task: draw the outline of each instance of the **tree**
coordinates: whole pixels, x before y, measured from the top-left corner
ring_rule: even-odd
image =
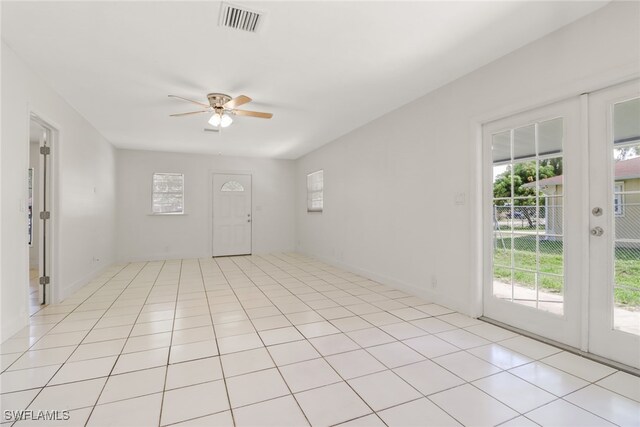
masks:
[[[518,199],[514,200],[514,206],[530,206],[535,204],[536,189],[529,187],[523,187],[524,184],[532,183],[536,181],[536,161],[529,161],[531,162],[517,163],[513,168],[513,197],[524,198],[530,199]],[[510,165],[506,171],[496,177],[493,188],[494,198],[509,198],[512,196],[511,173],[512,169]],[[546,179],[562,173],[562,159],[549,159],[540,162],[538,173],[539,180]],[[501,200],[495,203],[498,205],[504,205],[510,202],[505,200]]]

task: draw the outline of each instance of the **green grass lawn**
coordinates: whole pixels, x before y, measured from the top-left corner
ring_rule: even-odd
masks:
[[[561,241],[540,241],[540,261],[539,269],[537,269],[535,252],[536,248],[535,236],[522,236],[514,239],[514,266],[518,268],[540,271],[539,284],[541,288],[548,292],[561,293],[563,288],[563,278],[551,275],[545,275],[544,273],[563,275],[563,249]],[[617,285],[627,288],[615,288],[615,300],[617,304],[640,308],[640,249],[617,248],[616,253],[615,275]],[[494,264],[506,266],[511,265],[510,239],[497,239],[494,255]],[[516,270],[514,276],[516,283],[533,289],[535,285],[535,274]],[[494,278],[510,281],[511,273],[510,269],[496,266],[494,270]],[[507,249],[503,250],[503,242]]]

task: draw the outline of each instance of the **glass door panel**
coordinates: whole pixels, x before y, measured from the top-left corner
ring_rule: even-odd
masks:
[[[572,161],[568,180],[564,160],[571,152],[572,159],[579,159],[583,156],[579,141],[580,123],[580,104],[577,98],[484,125],[485,155],[489,185],[484,189],[490,202],[486,204],[487,250],[492,256],[485,265],[487,270],[484,298],[485,316],[516,326],[534,333],[574,345],[578,344],[580,291],[578,282],[580,259],[575,257],[567,263],[565,240],[568,234],[575,234],[578,224],[566,224],[565,211],[567,206],[566,185],[578,186],[582,166],[579,161]],[[579,196],[570,197],[571,210],[577,211],[580,201]],[[571,285],[571,292],[566,291],[570,278],[577,281]],[[571,318],[567,318],[567,312],[571,312]],[[572,189],[569,193],[580,194]]]
[[[494,229],[492,246],[494,251],[492,267],[494,271],[493,295],[504,300],[561,315],[564,311],[563,284],[564,259],[563,252],[563,217],[562,213],[563,197],[562,156],[563,118],[559,117],[492,134],[493,182],[493,219]]]
[[[640,369],[640,83],[636,81],[632,83],[597,92],[590,96],[590,199],[591,203],[590,280],[590,298],[589,351]]]

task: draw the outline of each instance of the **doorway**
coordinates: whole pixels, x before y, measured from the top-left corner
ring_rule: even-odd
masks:
[[[640,369],[640,82],[634,81],[550,105],[490,123],[483,126],[484,182],[484,267],[483,306],[484,316],[551,340]]]
[[[252,251],[252,177],[248,174],[219,174],[215,173],[213,179],[213,256],[249,255]]]
[[[27,173],[27,187],[28,191],[27,200],[27,231],[29,251],[29,311],[32,316],[51,301],[50,262],[50,255],[51,229],[50,225],[51,213],[51,178],[51,142],[54,130],[33,114],[30,119],[29,136],[29,167]]]

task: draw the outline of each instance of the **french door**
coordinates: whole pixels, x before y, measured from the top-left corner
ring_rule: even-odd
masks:
[[[485,169],[485,246],[484,315],[543,337],[635,367],[640,367],[640,82],[634,81],[486,124],[483,129]]]
[[[589,351],[640,369],[640,81],[633,82],[593,93],[589,99],[590,170],[590,260],[589,264],[591,296],[589,310]]]
[[[568,100],[484,125],[485,183],[485,259],[484,316],[575,347],[580,347],[581,326],[580,305],[583,294],[581,273],[584,262],[583,246],[586,242],[580,217],[583,202],[584,164],[588,154],[581,137],[580,116],[580,98]]]
[[[252,248],[252,218],[251,175],[245,174],[213,174],[213,256],[226,256],[251,254]]]

